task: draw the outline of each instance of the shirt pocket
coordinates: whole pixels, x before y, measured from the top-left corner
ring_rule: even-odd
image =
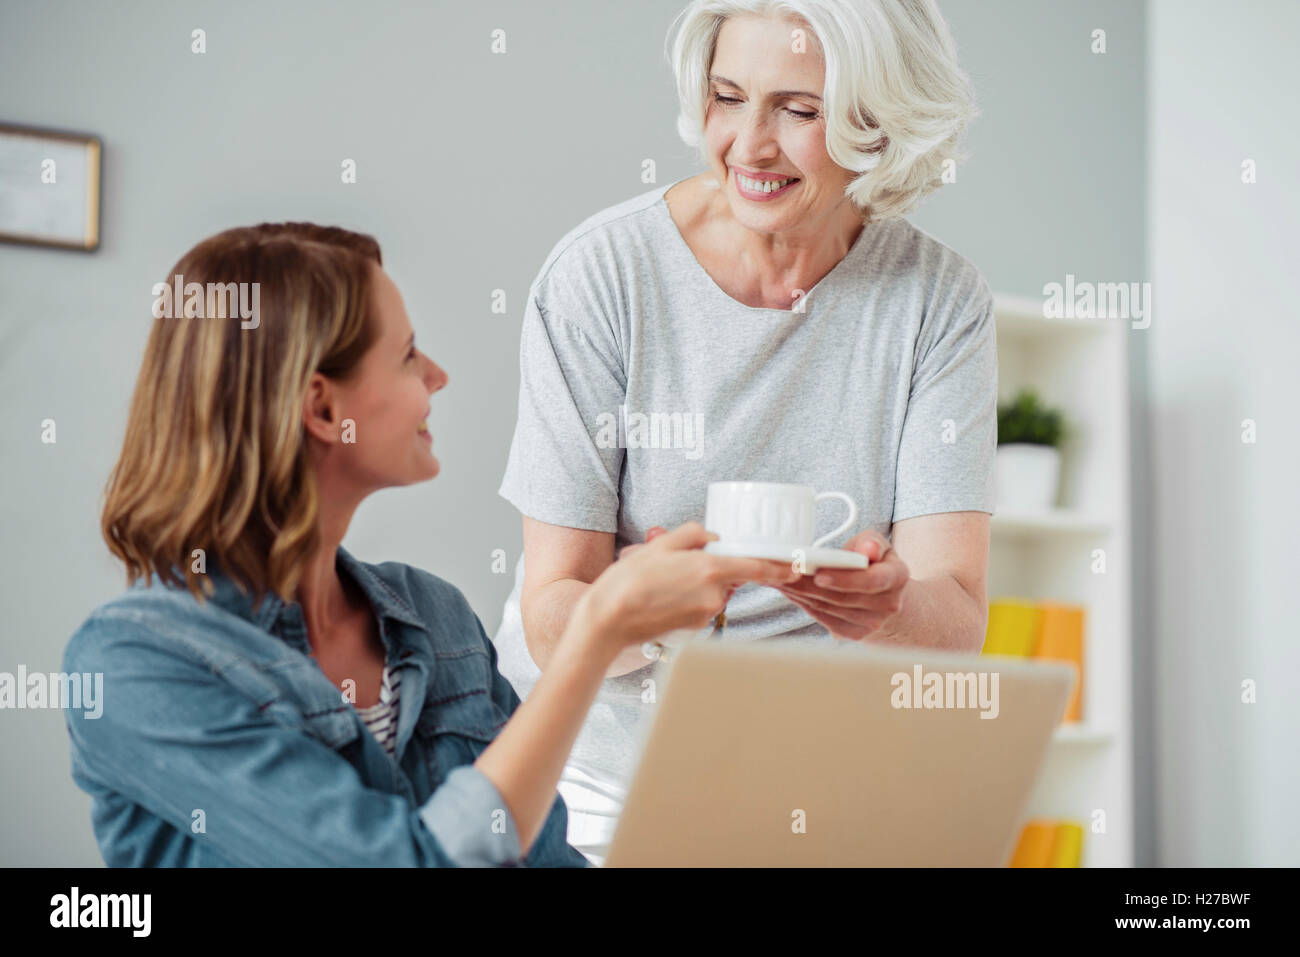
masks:
[[[443,735],[455,735],[481,743],[491,742],[507,719],[490,694],[492,675],[488,655],[481,647],[470,649],[443,652],[437,655],[430,685],[418,723],[419,729],[431,738]]]
[[[498,733],[506,718],[492,700],[485,689],[469,689],[450,700],[431,699],[417,721],[416,732],[426,756],[431,791],[437,788],[455,767],[473,763]]]
[[[495,738],[506,718],[492,701],[486,689],[474,689],[463,692],[451,700],[427,702],[417,724],[420,732],[431,739],[441,735],[455,735],[486,744]]]

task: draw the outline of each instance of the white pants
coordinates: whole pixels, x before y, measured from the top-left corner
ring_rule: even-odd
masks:
[[[620,784],[592,770],[570,764],[565,766],[557,787],[566,804],[568,815],[567,841],[597,866],[602,866],[616,825],[626,797],[626,789]]]

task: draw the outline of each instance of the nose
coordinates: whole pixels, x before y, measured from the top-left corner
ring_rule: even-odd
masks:
[[[761,161],[775,157],[779,151],[777,144],[769,129],[767,113],[761,109],[754,109],[749,111],[736,135],[733,147],[741,165],[761,165]]]
[[[426,385],[431,394],[440,390],[445,387],[448,381],[448,376],[446,372],[431,359],[429,359],[425,377]]]

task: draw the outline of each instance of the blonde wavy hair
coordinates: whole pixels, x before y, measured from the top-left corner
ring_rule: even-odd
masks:
[[[679,100],[678,133],[686,144],[701,151],[706,165],[712,165],[703,140],[710,70],[722,24],[733,15],[775,15],[807,25],[811,43],[825,60],[824,103],[827,153],[839,166],[856,173],[845,193],[867,222],[903,215],[942,183],[944,168],[969,158],[957,148],[966,127],[978,114],[972,84],[959,65],[954,40],[935,0],[694,0],[673,22],[670,54]]]
[[[258,283],[258,321],[251,325],[234,318],[155,318],[130,405],[122,451],[106,483],[101,529],[111,552],[126,564],[128,586],[156,572],[166,584],[184,584],[201,602],[212,584],[194,567],[196,548],[244,588],[260,596],[270,590],[291,601],[307,558],[317,547],[318,491],[308,458],[302,411],[309,379],[315,371],[343,382],[352,374],[377,334],[370,314],[371,264],[382,265],[380,248],[374,238],[342,229],[303,223],[263,224],[226,230],[197,244],[176,263],[165,282],[181,275],[184,283]]]

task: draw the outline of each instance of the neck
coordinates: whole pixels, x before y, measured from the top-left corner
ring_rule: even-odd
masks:
[[[735,221],[726,198],[719,193],[716,200],[721,215],[731,222],[738,235],[734,248],[740,250],[739,257],[754,264],[754,272],[765,275],[793,277],[799,280],[822,277],[845,257],[864,228],[862,217],[846,198],[826,215],[792,229],[769,233],[752,230]],[[806,289],[814,283],[795,283]]]
[[[321,645],[328,643],[339,625],[354,613],[355,606],[350,600],[336,567],[337,553],[357,506],[363,496],[334,486],[318,472],[319,512],[317,520],[319,531],[319,545],[306,561],[297,591],[296,597],[303,610],[310,645],[314,654],[319,652]]]

